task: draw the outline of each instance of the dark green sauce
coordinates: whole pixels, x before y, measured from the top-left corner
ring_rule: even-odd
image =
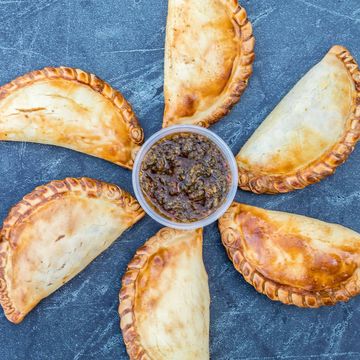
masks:
[[[160,140],[152,146],[145,156],[140,168],[140,186],[145,197],[154,210],[173,221],[185,223],[197,221],[207,217],[214,212],[223,204],[230,187],[231,175],[228,163],[217,145],[207,138],[199,134],[183,132],[170,135]]]

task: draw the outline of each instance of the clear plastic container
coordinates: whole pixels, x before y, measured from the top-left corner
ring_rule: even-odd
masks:
[[[147,214],[156,221],[168,227],[186,230],[201,228],[214,222],[224,214],[231,204],[235,196],[238,183],[238,174],[237,165],[233,153],[224,141],[214,133],[207,129],[198,126],[188,125],[179,125],[163,129],[151,136],[145,143],[137,154],[134,165],[132,175],[132,179],[135,195],[140,204]],[[223,154],[228,163],[231,174],[231,181],[229,191],[223,204],[214,212],[207,217],[195,222],[185,223],[172,221],[158,213],[148,204],[142,192],[140,184],[140,176],[139,176],[141,165],[145,155],[153,145],[161,139],[171,134],[182,132],[189,132],[203,135],[216,144]]]

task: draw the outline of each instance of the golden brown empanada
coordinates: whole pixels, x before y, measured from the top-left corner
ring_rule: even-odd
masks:
[[[127,168],[132,168],[134,156],[143,140],[143,132],[129,104],[122,95],[105,82],[94,75],[78,69],[61,67],[57,68],[47,68],[29,73],[16,79],[0,88],[0,140],[33,142],[60,146],[68,148],[107,160]]]
[[[46,185],[39,187],[29,194],[11,210],[3,225],[0,235],[0,302],[8,319],[17,324],[44,298],[52,293],[80,272],[93,260],[108,247],[127,229],[143,217],[144,213],[137,201],[117,186],[87,178],[75,179],[71,177],[61,181],[54,181]]]
[[[303,307],[319,307],[325,305],[332,305],[339,301],[346,301],[360,292],[360,234],[339,225],[327,223],[314,219],[298,215],[262,209],[242,204],[234,203],[219,221],[219,227],[223,243],[235,267],[256,290],[266,295],[271,299]]]
[[[139,248],[129,265],[122,282],[119,312],[121,319],[121,327],[125,344],[131,360],[149,359],[164,360],[191,360],[196,359],[209,360],[209,297],[208,280],[202,257],[202,230],[182,231],[168,228],[164,228],[146,242],[143,247]]]
[[[305,75],[265,120],[243,147],[237,157],[239,172],[239,186],[244,190],[250,190],[256,193],[282,193],[303,188],[318,181],[334,173],[335,169],[346,160],[358,140],[360,131],[360,73],[355,60],[345,48],[340,46],[334,46],[323,59]]]
[[[163,127],[179,124],[189,124],[207,127],[214,123],[229,112],[232,107],[239,99],[246,87],[252,71],[252,64],[254,60],[254,40],[251,24],[248,19],[245,9],[239,5],[237,0],[169,0],[169,7],[166,34],[164,91],[165,101],[165,109]]]

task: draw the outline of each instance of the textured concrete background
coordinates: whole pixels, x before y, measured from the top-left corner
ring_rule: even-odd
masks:
[[[160,129],[163,109],[163,51],[167,1],[163,0],[0,0],[0,82],[5,83],[23,73],[49,65],[64,65],[81,68],[93,72],[121,91],[133,105],[147,136]],[[221,244],[217,227],[215,223],[205,229],[204,254],[211,289],[211,357],[216,360],[261,359],[360,359],[359,325],[360,317],[360,297],[334,307],[315,310],[298,309],[270,301],[247,284],[230,263]],[[258,125],[304,73],[321,58],[334,43],[344,44],[360,61],[360,0],[243,0],[252,21],[257,42],[255,70],[249,88],[231,114],[211,129],[225,139],[236,153]],[[44,301],[19,326],[11,325],[0,313],[0,359],[75,359],[127,359],[126,353],[119,330],[117,310],[120,279],[135,250],[161,227],[147,217],[126,234],[76,278]],[[41,145],[3,142],[0,146],[0,220],[5,217],[10,207],[38,185],[68,176],[89,176],[116,183],[132,193],[131,173],[107,162],[64,149]],[[301,191],[281,196],[259,196],[238,191],[237,200],[268,208],[289,211],[343,224],[360,232],[360,198],[358,168],[360,153],[359,147],[347,162],[331,178]]]

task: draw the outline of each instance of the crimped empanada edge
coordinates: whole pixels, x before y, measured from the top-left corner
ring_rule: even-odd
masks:
[[[16,237],[12,238],[12,229],[24,221],[42,206],[52,199],[59,198],[71,192],[76,192],[90,198],[102,198],[117,202],[128,212],[133,214],[134,219],[134,223],[141,219],[145,214],[140,205],[132,196],[116,185],[107,183],[99,180],[84,177],[82,178],[67,178],[63,180],[56,180],[36,188],[11,209],[7,217],[4,221],[3,226],[0,232],[0,303],[8,320],[14,323],[20,323],[26,315],[17,310],[11,299],[8,289],[5,273],[6,273],[7,261],[9,254],[17,245],[17,241]]]
[[[146,360],[150,359],[149,355],[142,345],[137,329],[136,323],[135,312],[136,282],[143,268],[147,266],[149,260],[160,248],[162,246],[166,245],[167,241],[172,239],[182,233],[182,231],[170,228],[163,228],[156,234],[147,240],[144,245],[137,250],[134,256],[128,265],[126,272],[122,279],[122,287],[119,294],[119,306],[120,326],[123,336],[123,338],[130,360]],[[202,232],[202,229],[197,230]]]
[[[0,87],[0,100],[4,99],[7,96],[18,89],[25,87],[42,80],[47,79],[63,79],[80,83],[89,87],[106,98],[119,110],[126,125],[131,141],[137,145],[142,145],[144,138],[144,133],[131,106],[120,92],[116,90],[106,82],[95,75],[77,68],[64,67],[46,67],[40,70],[36,70],[23,75]],[[131,165],[122,164],[122,165],[131,169]]]
[[[236,65],[231,77],[229,80],[230,85],[226,93],[221,95],[225,97],[224,101],[221,102],[211,114],[193,124],[204,127],[208,127],[215,123],[230,112],[233,107],[238,101],[247,87],[249,79],[253,72],[253,63],[255,59],[255,54],[254,50],[255,46],[255,40],[251,23],[247,15],[245,8],[240,5],[237,0],[224,0],[223,2],[227,7],[232,15],[233,24],[236,31],[236,35],[241,41],[241,48],[234,61]],[[166,113],[164,117],[163,127],[165,127],[178,124],[174,123],[166,118]]]
[[[336,45],[330,49],[329,53],[335,54],[345,67],[350,75],[355,87],[355,106],[347,121],[347,127],[339,142],[334,145],[331,149],[313,163],[294,173],[283,175],[269,175],[253,172],[242,167],[238,161],[239,181],[239,186],[242,190],[251,191],[258,194],[265,193],[271,194],[284,193],[304,188],[307,186],[318,182],[334,173],[337,167],[344,163],[352,152],[360,136],[360,72],[356,61],[348,50],[344,46]]]
[[[269,279],[260,273],[245,257],[240,245],[241,241],[241,232],[237,223],[236,217],[240,210],[241,204],[234,202],[225,214],[219,220],[219,226],[222,242],[232,263],[237,271],[242,274],[245,280],[254,287],[256,291],[265,295],[272,300],[281,302],[286,305],[293,305],[305,308],[317,308],[323,306],[330,306],[335,304],[340,301],[345,302],[360,293],[360,284],[356,279],[343,283],[341,287],[333,291],[328,291],[314,292],[303,290],[278,283]]]

